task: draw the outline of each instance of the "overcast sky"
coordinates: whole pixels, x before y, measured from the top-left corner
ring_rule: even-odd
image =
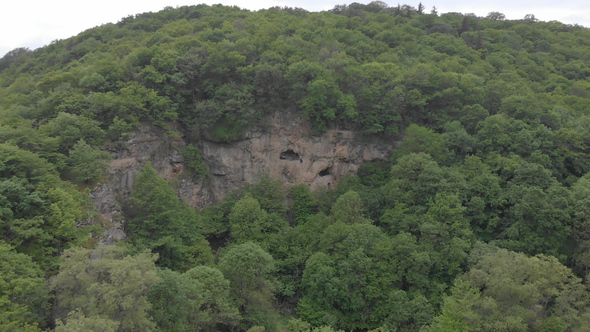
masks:
[[[233,5],[252,10],[278,6],[300,7],[310,11],[328,10],[339,4],[348,4],[352,2],[368,3],[372,0],[341,1],[337,0],[251,0],[247,1],[231,0],[204,1],[176,0],[143,0],[139,1],[119,0],[86,1],[74,0],[21,0],[13,1],[7,0],[0,6],[0,56],[17,47],[26,47],[33,49],[46,45],[56,39],[66,39],[92,27],[107,23],[115,23],[124,17],[139,13],[160,10],[167,6],[195,5],[199,3]],[[579,24],[590,28],[590,5],[584,0],[498,0],[494,1],[466,0],[424,0],[423,4],[429,12],[433,5],[437,7],[439,13],[452,12],[473,13],[481,17],[492,11],[504,13],[508,19],[521,19],[527,14],[534,14],[536,18],[542,21],[555,20],[570,24]],[[395,6],[399,3],[415,6],[421,1],[404,1],[390,0],[385,2],[390,6]]]

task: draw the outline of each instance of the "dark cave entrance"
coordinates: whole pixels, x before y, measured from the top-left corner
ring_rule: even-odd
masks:
[[[285,151],[280,154],[280,158],[281,160],[292,161],[299,161],[300,159],[300,155],[292,150],[288,150],[286,151]]]
[[[319,172],[319,176],[322,177],[330,175],[332,170],[331,167],[329,167]]]

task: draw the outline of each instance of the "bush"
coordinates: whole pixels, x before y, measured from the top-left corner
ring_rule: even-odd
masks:
[[[193,145],[189,145],[183,152],[182,154],[185,159],[185,163],[188,168],[193,172],[196,177],[201,178],[208,174],[208,168],[202,156],[202,154],[199,148]]]

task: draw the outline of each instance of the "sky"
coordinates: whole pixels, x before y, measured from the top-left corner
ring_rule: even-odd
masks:
[[[85,1],[75,0],[20,0],[16,1],[7,1],[1,6],[0,17],[0,57],[16,47],[26,47],[33,49],[44,46],[57,39],[65,39],[76,35],[85,30],[107,23],[115,23],[124,17],[140,13],[160,10],[167,6],[195,5],[199,3],[233,5],[252,10],[256,10],[276,6],[300,7],[310,11],[319,11],[331,9],[336,5],[354,2],[368,3],[372,0],[250,0],[246,1],[232,0],[202,1],[178,0],[143,0],[139,1],[118,0]],[[440,14],[448,12],[473,13],[479,16],[486,16],[489,12],[496,11],[505,14],[507,19],[521,19],[527,14],[533,14],[541,21],[558,21],[568,24],[577,24],[590,27],[590,4],[582,5],[583,0],[497,0],[493,1],[467,0],[423,0],[422,3],[429,12],[434,5]],[[406,4],[416,7],[420,1],[411,0],[405,1],[391,0],[384,2],[391,6]]]

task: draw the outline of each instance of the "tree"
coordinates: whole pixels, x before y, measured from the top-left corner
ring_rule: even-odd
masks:
[[[429,199],[433,199],[437,193],[442,191],[452,193],[458,192],[464,188],[464,181],[455,170],[441,167],[433,160],[431,156],[424,153],[412,153],[402,157],[397,160],[395,165],[391,169],[391,180],[384,187],[387,199],[394,205],[404,204],[409,207],[415,207],[419,209],[425,208]]]
[[[27,48],[20,47],[12,50],[6,53],[0,60],[0,73],[1,73],[19,58],[22,56],[26,56],[32,52],[31,50]]]
[[[4,240],[15,247],[18,252],[25,253],[33,258],[45,271],[51,271],[57,268],[57,256],[66,248],[74,244],[82,244],[89,239],[89,233],[95,231],[97,227],[76,227],[76,222],[91,217],[87,210],[89,201],[87,195],[79,191],[71,184],[61,180],[55,170],[54,165],[34,153],[3,143],[0,147],[0,227]]]
[[[317,204],[308,186],[302,184],[291,187],[290,192],[290,196],[292,200],[291,208],[291,212],[293,215],[294,221],[296,225],[304,223],[307,219],[308,216],[312,215]]]
[[[334,315],[340,314],[333,308],[335,302],[338,303],[344,292],[343,286],[341,281],[338,277],[334,266],[334,262],[329,256],[321,252],[313,254],[307,261],[302,281],[302,287],[305,294],[309,294],[298,301],[297,313],[307,321],[316,326],[333,323],[338,318]]]
[[[193,325],[202,326],[202,330],[217,331],[220,326],[232,327],[237,325],[241,318],[238,308],[232,300],[230,281],[224,277],[223,273],[219,269],[205,266],[197,266],[185,272],[186,277],[199,285],[199,306],[194,308],[189,314],[189,326]]]
[[[353,96],[343,95],[338,86],[334,81],[330,79],[318,78],[308,84],[306,97],[301,100],[301,106],[304,110],[303,115],[312,120],[313,131],[316,133],[322,133],[328,129],[328,124],[335,119],[342,109],[344,114],[350,114],[352,118],[356,112],[356,103]]]
[[[496,21],[500,20],[501,21],[506,19],[505,15],[503,13],[497,12],[490,12],[486,17],[486,19],[488,19]]]
[[[275,293],[279,301],[291,298],[299,291],[306,260],[315,252],[318,250],[318,244],[320,240],[317,235],[322,233],[331,222],[330,218],[321,213],[309,215],[304,222],[293,228],[288,227],[277,233],[272,235],[269,239],[269,251],[275,260],[276,272],[278,281]]]
[[[235,203],[228,217],[230,224],[230,232],[233,239],[237,242],[244,242],[246,241],[260,238],[260,237],[267,227],[267,214],[265,210],[262,210],[258,201],[249,194],[247,194],[236,203]]]
[[[236,306],[232,302],[230,296],[230,283],[218,269],[203,266],[199,266],[182,273],[171,271],[166,269],[157,271],[162,280],[155,284],[147,297],[152,305],[150,313],[160,331],[216,331],[221,326],[231,327],[237,325],[239,318],[239,313]]]
[[[482,162],[480,158],[475,156],[467,156],[464,161],[460,171],[466,182],[468,192],[465,205],[465,214],[474,232],[478,235],[480,239],[487,239],[494,238],[494,234],[496,233],[495,226],[498,225],[501,212],[506,202],[506,198],[501,187],[501,180],[499,176],[491,171],[490,167]]]
[[[148,299],[151,305],[149,313],[157,327],[161,331],[189,331],[188,320],[189,314],[198,307],[199,295],[199,286],[191,282],[184,274],[166,269],[159,269],[158,274],[160,281],[154,284],[148,295]]]
[[[91,147],[82,139],[72,147],[69,153],[69,157],[67,161],[70,166],[70,170],[75,181],[78,182],[88,184],[93,182],[101,178],[106,167],[106,163],[111,157],[109,153]]]
[[[62,320],[56,320],[56,332],[117,332],[120,325],[119,323],[110,319],[101,317],[100,316],[86,317],[80,310],[76,310],[69,313],[65,324]]]
[[[182,153],[186,165],[193,173],[197,178],[201,178],[205,177],[208,173],[208,168],[206,163],[203,158],[202,154],[200,150],[197,146],[193,145],[188,145]]]
[[[422,279],[428,279],[428,273],[415,267],[423,267],[414,252],[405,252],[409,245],[403,241],[396,241],[389,238],[377,227],[369,224],[359,223],[348,225],[341,222],[337,222],[325,229],[321,237],[319,251],[310,256],[306,262],[301,285],[303,296],[297,305],[297,313],[313,326],[329,325],[348,330],[377,328],[387,321],[392,329],[410,326],[415,322],[427,320],[433,308],[427,299],[418,293],[416,289],[411,289],[412,295],[400,288],[407,289],[407,285],[403,285],[404,280],[416,281],[404,267],[417,269],[416,274]],[[418,250],[414,238],[414,248]]]
[[[363,132],[367,134],[376,134],[395,137],[398,133],[401,122],[401,112],[404,107],[404,94],[403,87],[399,82],[399,69],[393,63],[367,63],[356,68],[348,70],[351,77],[344,77],[341,84],[353,91],[356,104],[356,112],[349,117],[349,121],[360,124]],[[394,47],[403,42],[403,37],[390,30],[385,30],[376,35],[375,39],[385,42]]]
[[[82,140],[94,147],[99,146],[103,141],[105,137],[105,132],[99,127],[99,123],[84,116],[64,112],[60,112],[57,117],[45,124],[39,127],[39,131],[50,137],[56,137],[59,143],[59,152],[66,153]]]
[[[160,280],[154,263],[158,256],[146,251],[130,256],[124,247],[99,245],[96,249],[73,248],[65,251],[63,256],[64,260],[60,266],[59,273],[50,280],[50,289],[55,292],[57,301],[55,318],[65,320],[65,327],[69,324],[69,317],[79,321],[75,324],[80,324],[81,314],[88,318],[97,317],[115,322],[120,324],[118,331],[153,331],[155,326],[148,314],[151,305],[148,301],[147,296],[154,284]],[[80,314],[73,312],[78,309]]]
[[[227,83],[213,90],[214,94],[212,98],[196,105],[196,110],[201,121],[199,124],[211,138],[217,141],[230,142],[239,139],[255,122],[260,117],[259,109],[253,107],[254,103],[253,93],[254,87],[248,84],[241,85],[234,83]]]
[[[430,155],[436,162],[443,162],[447,157],[446,149],[444,145],[444,140],[443,135],[436,133],[430,129],[413,124],[411,124],[405,131],[405,136],[402,142],[394,152],[392,159],[396,159],[411,153],[425,153]]]
[[[269,213],[275,213],[282,217],[285,213],[285,208],[284,203],[286,199],[286,192],[282,181],[271,177],[268,172],[264,172],[258,180],[258,182],[247,187],[247,192],[258,201],[262,209],[263,209]]]
[[[247,242],[242,244],[232,246],[221,256],[218,264],[219,268],[230,282],[230,293],[237,304],[244,319],[243,327],[251,327],[257,325],[263,325],[269,328],[273,325],[272,317],[272,308],[271,304],[273,288],[272,273],[275,269],[273,257],[265,251],[258,245],[251,242]]]
[[[332,207],[332,215],[335,221],[341,222],[349,224],[358,223],[370,223],[371,221],[363,217],[363,209],[364,209],[362,200],[360,196],[357,192],[351,190],[339,197]]]
[[[20,253],[16,253],[13,247],[0,240],[0,330],[5,331],[39,331],[39,327],[44,329],[49,308],[49,295],[45,285],[44,274],[37,264],[32,261],[31,257]]]
[[[503,207],[503,219],[499,224],[500,228],[495,230],[496,234],[503,234],[497,237],[505,248],[530,254],[543,253],[547,255],[552,255],[565,262],[567,244],[570,239],[573,210],[571,206],[573,202],[570,191],[558,184],[549,171],[539,164],[523,162],[512,170],[512,177],[502,195],[507,204]]]
[[[211,261],[212,256],[208,242],[200,234],[198,221],[195,211],[179,199],[175,192],[165,180],[160,177],[148,162],[138,176],[130,199],[124,209],[126,219],[125,228],[128,239],[140,249],[148,248],[159,254],[158,265],[178,270],[186,270],[192,267],[197,263],[207,263]]]
[[[531,257],[489,245],[479,244],[474,250],[471,256],[473,265],[466,275],[457,278],[452,289],[452,295],[446,297],[442,309],[442,313],[426,331],[456,331],[479,330],[488,331],[511,330],[550,330],[550,326],[561,327],[557,330],[576,330],[587,327],[590,322],[589,299],[587,287],[566,267],[560,264],[555,258],[542,255]]]
[[[525,21],[529,23],[537,22],[538,20],[535,16],[534,14],[526,14],[524,18],[524,22]]]
[[[476,139],[467,133],[464,127],[457,121],[453,121],[451,122],[447,122],[444,127],[445,132],[443,134],[444,144],[445,148],[449,150],[455,159],[455,160],[460,159],[459,160],[463,159],[467,155],[472,153],[476,150],[477,144]]]
[[[417,9],[417,13],[420,15],[424,14],[424,12],[425,6],[420,2]]]
[[[575,211],[573,220],[572,231],[573,238],[576,242],[576,251],[573,258],[574,264],[577,271],[580,271],[581,275],[586,275],[590,269],[590,175],[586,175],[578,180],[572,187],[572,194],[574,199],[573,210]]]

